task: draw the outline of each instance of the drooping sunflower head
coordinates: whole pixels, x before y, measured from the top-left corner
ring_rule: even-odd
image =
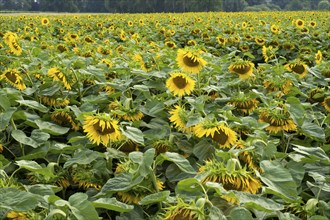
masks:
[[[140,110],[136,109],[124,109],[124,115],[122,115],[122,118],[127,121],[140,121],[144,116],[144,115]]]
[[[246,192],[253,194],[256,194],[262,186],[260,180],[251,171],[247,171],[245,166],[243,169],[237,159],[230,159],[225,163],[220,161],[216,159],[212,159],[207,161],[206,161],[204,165],[199,168],[199,173],[208,173],[207,177],[204,177],[202,181],[206,183],[207,182],[214,182],[221,183],[226,190],[234,190]]]
[[[277,96],[280,97],[286,94],[290,91],[293,84],[291,80],[284,77],[277,77],[273,78],[265,79],[263,83],[264,87],[267,91],[268,92],[278,92]]]
[[[218,143],[221,148],[229,148],[235,144],[237,140],[237,134],[232,129],[228,127],[225,123],[216,121],[217,120],[204,119],[204,120],[195,126],[194,132],[196,136],[200,138],[204,136],[210,138],[217,143]]]
[[[164,208],[165,212],[161,214],[161,219],[166,220],[193,220],[206,219],[206,215],[204,212],[204,210],[197,206],[195,201],[193,200],[192,200],[188,203],[187,203],[180,198],[176,198],[176,204],[174,204],[168,207]]]
[[[70,128],[76,131],[80,129],[79,123],[75,121],[69,109],[65,108],[66,109],[56,109],[51,115],[51,120],[58,124],[59,125],[66,127],[72,127]]]
[[[216,37],[218,44],[223,45],[221,46],[225,46],[225,44],[226,44],[228,40],[224,37],[220,35]]]
[[[168,41],[165,41],[165,45],[168,47],[173,49],[177,47],[175,42],[170,40],[166,40]]]
[[[239,153],[238,158],[243,164],[244,166],[245,164],[250,171],[254,171],[256,170],[259,172],[261,172],[261,170],[259,166],[257,165],[255,155],[253,152],[254,151],[243,151]],[[243,150],[247,148],[247,147],[244,141],[240,140],[236,142],[236,148],[239,149]]]
[[[193,132],[194,128],[193,126],[187,127],[188,117],[190,113],[185,109],[182,107],[178,105],[177,104],[174,108],[169,111],[170,115],[171,115],[169,119],[174,125],[174,127],[180,131],[188,133]]]
[[[135,151],[139,151],[139,145],[135,142],[127,138],[124,138],[121,140],[113,142],[113,147],[125,153],[129,153]]]
[[[284,131],[288,132],[290,131],[294,131],[298,128],[294,122],[285,106],[280,104],[273,108],[265,108],[260,111],[259,118],[259,122],[265,122],[269,124],[269,126],[265,128],[268,131],[275,134],[279,132]]]
[[[280,30],[278,26],[274,24],[270,26],[272,27],[270,29],[272,33],[277,34],[278,34]]]
[[[234,106],[236,110],[243,113],[244,114],[249,114],[253,112],[257,107],[259,102],[256,98],[251,97],[251,95],[240,92],[238,95],[232,97],[230,101],[230,103]]]
[[[12,41],[16,41],[18,38],[17,34],[13,32],[6,32],[3,36],[3,37],[5,44],[9,45]]]
[[[292,61],[285,65],[285,67],[287,70],[296,74],[299,75],[299,78],[302,78],[306,76],[308,72],[307,66],[303,61],[299,60],[296,60]]]
[[[167,152],[173,147],[169,140],[164,139],[160,139],[156,141],[152,144],[153,149],[154,147],[156,151],[156,155],[160,155],[159,154]]]
[[[262,49],[262,54],[265,61],[266,62],[267,62],[274,58],[276,53],[277,48],[273,48],[273,46],[267,46],[269,47],[263,46]]]
[[[102,144],[106,146],[112,141],[117,141],[121,139],[122,138],[122,134],[119,127],[118,122],[118,121],[112,118],[109,114],[103,113],[99,113],[95,115],[89,115],[85,116],[85,118],[83,128],[87,135],[86,135],[93,144],[97,144],[98,145],[102,143]]]
[[[315,55],[315,60],[316,64],[320,64],[322,62],[323,56],[322,52],[319,50],[318,51]]]
[[[62,83],[67,90],[71,90],[71,85],[68,83],[66,75],[58,68],[55,67],[48,70],[48,76],[52,77],[54,81],[58,81]]]
[[[330,96],[329,96],[327,97],[326,97],[322,103],[325,108],[329,113],[330,111]]]
[[[16,55],[16,56],[20,56],[21,55],[23,51],[21,47],[18,43],[17,40],[14,40],[9,43],[10,52]]]
[[[61,97],[57,97],[45,96],[41,96],[40,99],[41,103],[42,103],[48,106],[55,107],[65,107],[69,105],[70,104],[70,100],[68,98],[64,97],[65,98]]]
[[[102,61],[99,62],[99,64],[104,64],[109,68],[111,68],[113,65],[110,59],[104,58],[100,60]]]
[[[95,170],[93,170],[93,168],[90,164],[88,165],[78,165],[76,164],[71,167],[71,172],[70,172],[72,177],[73,183],[77,184],[79,187],[80,188],[85,189],[85,190],[89,188],[94,188],[98,190],[100,190],[102,186],[103,183],[101,178],[97,177]]]
[[[246,79],[250,77],[253,73],[254,65],[255,64],[249,61],[243,60],[238,60],[230,64],[228,68],[230,72],[237,74],[241,79]]]
[[[171,73],[169,78],[166,81],[166,87],[176,96],[181,96],[186,95],[184,94],[190,95],[193,90],[194,90],[195,86],[195,80],[193,79],[189,76],[183,73],[177,72],[173,72],[175,73]]]
[[[256,37],[255,40],[256,43],[261,46],[265,44],[266,40],[262,37]]]
[[[317,87],[313,89],[309,92],[308,96],[311,103],[317,103],[315,102],[321,103],[323,102],[326,96],[325,91],[325,90],[326,89]]]
[[[177,57],[176,60],[178,65],[184,72],[193,73],[199,73],[202,69],[207,63],[204,59],[199,56],[203,53],[202,50],[189,48],[190,49],[186,48],[184,49],[179,49],[177,53]]]
[[[0,80],[4,80],[3,79],[12,86],[16,88],[21,91],[26,89],[26,86],[24,82],[20,72],[16,69],[8,69],[1,75],[0,76]]]

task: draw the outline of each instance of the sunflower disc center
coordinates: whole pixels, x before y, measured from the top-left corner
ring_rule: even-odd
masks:
[[[211,138],[215,141],[221,144],[222,145],[224,145],[228,139],[228,136],[224,133],[226,132],[224,132],[220,130],[220,131],[215,132],[213,137]]]
[[[250,71],[250,66],[246,65],[243,65],[239,67],[234,67],[233,70],[235,72],[238,74],[243,75]]]
[[[111,133],[115,132],[115,130],[111,124],[110,127],[108,127],[106,126],[103,130],[99,123],[97,123],[93,125],[93,127],[98,134],[103,135],[111,134]]]
[[[305,70],[305,67],[302,65],[298,64],[296,65],[291,68],[292,70],[293,71],[298,74],[303,74]]]
[[[199,65],[199,61],[198,63],[197,58],[195,61],[194,56],[191,57],[185,56],[183,59],[184,64],[190,67],[195,67]]]
[[[181,89],[185,88],[187,84],[187,80],[183,77],[182,76],[178,76],[173,79],[173,83],[180,89]]]
[[[5,75],[8,80],[14,83],[16,83],[17,79],[17,77],[15,73],[11,72],[7,72]]]

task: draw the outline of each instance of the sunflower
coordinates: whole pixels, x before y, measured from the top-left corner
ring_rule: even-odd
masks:
[[[62,44],[58,44],[56,48],[58,48],[56,49],[62,53],[68,51],[68,47],[66,45]]]
[[[247,151],[242,151],[244,152],[240,152],[238,156],[239,160],[243,162],[247,167],[249,170],[253,171],[258,170],[256,171],[261,172],[261,170],[259,166],[255,164],[253,152]],[[244,141],[240,140],[236,142],[236,148],[238,149],[245,150],[243,149],[247,148]]]
[[[250,49],[249,45],[245,44],[243,44],[239,46],[239,49],[243,52],[248,52]]]
[[[91,115],[85,116],[84,121],[83,130],[87,133],[87,137],[94,145],[95,143],[98,145],[101,143],[106,146],[111,142],[109,141],[117,141],[121,139],[122,138],[122,134],[119,127],[118,122],[118,121],[110,117],[108,114],[104,113],[100,113],[96,115]]]
[[[234,159],[229,159],[226,164],[222,162],[215,159],[207,160],[204,165],[199,168],[199,173],[209,174],[201,180],[205,183],[208,182],[214,182],[221,183],[226,190],[234,190],[241,191],[253,194],[256,194],[262,186],[260,180],[255,176],[254,176],[252,171],[247,171],[245,166],[242,168],[238,160]]]
[[[192,40],[188,40],[186,44],[188,46],[196,46],[197,44],[197,42],[196,41],[191,39]]]
[[[242,60],[238,60],[228,66],[228,68],[230,72],[238,74],[239,78],[244,79],[246,79],[250,77],[253,73],[254,63],[253,63],[249,61]]]
[[[70,173],[72,177],[73,183],[77,184],[79,187],[80,188],[84,189],[93,188],[97,190],[100,190],[102,187],[103,182],[102,184],[101,178],[99,178],[95,176],[95,172],[92,168],[91,165],[75,165],[71,167],[71,171]]]
[[[10,211],[6,214],[6,218],[16,220],[26,220],[28,219],[25,213],[22,212]]]
[[[98,48],[97,46],[97,51],[99,54],[106,55],[111,55],[112,54],[112,50],[104,47],[103,46],[99,46]]]
[[[307,67],[307,66],[303,61],[299,60],[295,60],[293,61],[292,61],[285,65],[285,67],[288,71],[293,72],[299,75],[299,78],[301,78],[305,77],[308,72]]]
[[[251,113],[257,108],[259,101],[254,98],[253,98],[250,96],[241,92],[237,95],[232,97],[230,101],[230,102],[235,108],[235,109],[244,114],[249,114]]]
[[[275,57],[275,54],[277,49],[272,47],[273,46],[265,47],[267,46],[263,46],[262,49],[262,54],[265,61],[266,62],[267,62]]]
[[[9,45],[12,41],[16,41],[18,38],[17,34],[12,32],[6,32],[3,36],[3,37],[5,44]]]
[[[131,153],[129,152],[139,151],[139,145],[135,142],[127,138],[124,138],[124,139],[117,141],[113,142],[113,144],[112,146],[118,150],[119,150],[125,153]]]
[[[311,21],[309,24],[310,27],[315,28],[317,25],[318,24],[314,21]]]
[[[49,19],[47,18],[42,18],[41,20],[41,24],[44,26],[48,26],[50,23]]]
[[[301,19],[297,19],[295,22],[296,27],[301,28],[303,28],[305,24],[305,22]]]
[[[265,44],[265,42],[266,42],[264,38],[260,37],[256,37],[255,40],[256,43],[261,46]]]
[[[26,89],[26,85],[25,85],[22,77],[20,73],[17,69],[8,69],[1,75],[0,76],[0,80],[4,80],[3,79],[11,85],[18,89],[18,90],[22,90],[21,91]]]
[[[170,41],[165,41],[165,45],[168,47],[173,49],[177,47],[175,43],[176,42]]]
[[[108,68],[112,68],[113,64],[112,63],[109,59],[104,58],[100,60],[102,61],[99,62],[99,64],[105,64]]]
[[[315,60],[316,64],[320,64],[322,62],[323,56],[321,51],[319,49],[318,51],[315,55]]]
[[[168,152],[172,147],[172,145],[169,140],[159,139],[161,140],[154,141],[152,145],[152,146],[155,150],[156,151],[156,155],[158,155],[162,153]]]
[[[279,105],[275,108],[266,108],[262,109],[259,115],[259,122],[264,122],[269,124],[269,126],[265,128],[268,131],[275,134],[279,132],[284,131],[288,132],[290,131],[294,131],[298,128],[297,127],[290,115],[288,111],[285,107],[284,105]]]
[[[164,209],[165,212],[161,214],[161,219],[166,220],[193,220],[206,219],[206,215],[202,209],[196,205],[196,201],[192,200],[188,203],[184,202],[181,198],[177,198],[176,204],[165,208]]]
[[[270,29],[272,33],[276,34],[279,33],[279,27],[277,25],[273,24],[272,26],[271,24],[271,29]]]
[[[217,42],[221,45],[224,46],[225,46],[226,42],[227,44],[227,39],[224,37],[219,35],[219,36],[216,37]]]
[[[279,97],[289,93],[293,84],[292,81],[286,78],[282,77],[274,77],[276,78],[272,78],[264,80],[263,84],[265,89],[269,92],[279,92],[278,95]]]
[[[195,126],[194,131],[195,135],[200,138],[204,136],[209,137],[214,141],[220,145],[220,147],[225,148],[229,148],[235,144],[237,140],[237,134],[223,122],[219,122],[214,120],[213,121],[206,119],[205,120]]]
[[[94,43],[94,41],[92,37],[90,36],[85,36],[84,38],[84,42],[89,43]]]
[[[56,107],[65,107],[69,105],[70,104],[70,100],[68,98],[56,97],[45,96],[41,96],[40,99],[41,103],[42,103],[49,106]]]
[[[329,113],[330,111],[330,96],[329,96],[327,97],[326,97],[322,103],[322,104]]]
[[[48,70],[48,76],[52,77],[55,81],[59,81],[63,83],[64,87],[68,90],[71,90],[71,86],[68,82],[66,77],[59,69],[55,67],[56,68],[52,68]]]
[[[130,109],[126,110],[125,108],[125,113],[122,117],[124,120],[129,121],[140,121],[144,116],[144,114],[140,111],[137,109]]]
[[[70,128],[74,130],[77,131],[81,128],[77,122],[75,122],[70,113],[69,110],[65,109],[56,109],[51,115],[51,120],[58,124],[59,125],[66,127],[72,127]]]
[[[177,72],[175,72],[170,74],[170,79],[169,77],[166,81],[166,87],[176,96],[181,96],[186,95],[184,94],[190,95],[193,90],[194,90],[195,86],[195,80],[183,73]]]
[[[188,113],[185,109],[178,105],[177,104],[174,108],[169,111],[170,115],[169,119],[174,125],[174,127],[180,131],[189,133],[194,131],[194,127],[187,127],[188,118],[189,112]]]
[[[178,65],[184,72],[193,73],[199,73],[201,70],[207,63],[204,59],[200,57],[200,54],[203,52],[200,50],[195,50],[184,48],[186,49],[179,49],[177,53],[177,57],[176,60]]]
[[[21,55],[23,51],[22,49],[16,40],[12,40],[9,44],[10,51],[16,55],[19,56]]]
[[[322,103],[324,101],[326,94],[325,96],[325,92],[324,88],[321,88],[317,87],[313,89],[309,92],[308,97],[309,97],[309,101],[312,103]]]

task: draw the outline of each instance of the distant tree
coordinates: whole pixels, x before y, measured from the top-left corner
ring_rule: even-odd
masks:
[[[248,5],[246,1],[244,0],[223,0],[223,2],[222,6],[224,11],[228,11],[232,12],[243,11],[245,7],[249,6]]]
[[[272,3],[277,5],[282,9],[284,9],[289,2],[288,0],[272,0]]]
[[[265,0],[245,0],[248,4],[249,6],[258,5],[265,3]]]
[[[302,2],[299,0],[292,0],[288,5],[287,3],[286,10],[292,11],[296,11],[303,10],[304,8]]]
[[[330,4],[327,0],[323,0],[319,2],[318,6],[318,10],[326,11],[330,11]]]

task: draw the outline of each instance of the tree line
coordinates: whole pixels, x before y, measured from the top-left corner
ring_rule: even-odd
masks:
[[[230,11],[234,12],[239,11],[253,11],[284,10],[296,11],[299,10],[330,10],[330,5],[329,0],[0,0],[0,11],[34,11],[57,12],[77,12],[124,13],[139,13],[162,12],[183,12],[206,11]]]

